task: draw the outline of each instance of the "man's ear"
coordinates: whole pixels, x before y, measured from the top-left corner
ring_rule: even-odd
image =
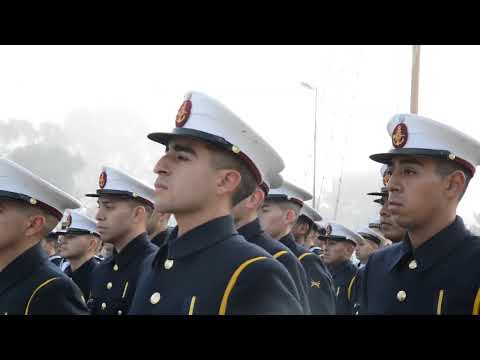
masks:
[[[223,170],[218,170],[217,175],[216,187],[217,187],[217,195],[229,194],[233,194],[237,190],[240,185],[241,181],[241,175],[238,171],[230,169]]]
[[[24,231],[26,236],[29,237],[34,236],[40,233],[43,238],[43,233],[45,228],[46,220],[45,216],[44,216],[40,214],[35,214],[37,215],[32,215],[27,218],[24,223]]]
[[[466,183],[466,176],[462,171],[456,170],[446,177],[446,185],[445,190],[448,198],[451,199],[460,198],[463,193],[465,189]]]
[[[261,189],[257,188],[250,196],[249,194],[248,200],[246,203],[246,207],[249,209],[259,209],[262,205],[264,201],[265,197],[264,193]]]
[[[285,216],[287,223],[292,224],[294,224],[296,222],[297,218],[297,214],[292,209],[288,209],[286,212]]]
[[[136,206],[135,206],[133,210],[133,215],[136,222],[145,222],[147,219],[148,221],[148,214],[144,206],[140,205]]]

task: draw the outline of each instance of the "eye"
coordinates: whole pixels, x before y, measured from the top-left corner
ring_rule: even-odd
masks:
[[[190,159],[184,155],[180,154],[177,155],[177,160],[182,161],[187,161]]]
[[[404,168],[404,174],[407,175],[412,175],[416,174],[416,171],[410,168],[406,168],[405,170]]]

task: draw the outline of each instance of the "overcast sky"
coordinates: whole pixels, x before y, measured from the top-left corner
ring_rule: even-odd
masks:
[[[119,156],[114,165],[122,167],[122,154],[138,146],[146,154],[138,153],[138,165],[133,175],[153,184],[154,175],[151,171],[155,161],[163,152],[163,147],[148,141],[145,136],[149,131],[170,130],[185,92],[195,89],[217,98],[251,125],[275,147],[285,161],[284,178],[312,192],[313,176],[313,140],[315,92],[299,85],[303,80],[318,89],[317,116],[317,195],[329,192],[338,193],[338,179],[343,169],[344,177],[354,177],[359,173],[371,175],[368,186],[374,191],[381,187],[380,166],[368,158],[369,154],[390,149],[390,141],[386,129],[389,118],[398,112],[409,112],[412,46],[0,46],[0,122],[12,119],[25,120],[37,127],[47,122],[63,126],[74,126],[78,134],[88,136],[90,121],[82,125],[82,111],[87,111],[106,129],[102,146],[112,146]],[[480,46],[421,46],[419,114],[450,124],[480,140],[480,124],[477,120],[477,109],[480,81]],[[458,211],[469,222],[473,211],[480,211],[474,200],[480,197],[480,181],[476,176]],[[356,228],[364,220],[349,221],[348,213],[341,211],[342,204],[349,200],[342,197],[340,192],[338,220]],[[365,222],[376,215],[378,208],[365,196],[368,211],[363,215]],[[99,157],[88,155],[89,166],[100,169],[103,164]],[[137,124],[141,133],[131,132],[127,127]],[[343,183],[354,187],[355,179],[346,178]],[[94,190],[98,178],[91,178],[91,183]],[[124,146],[115,141],[120,135]]]

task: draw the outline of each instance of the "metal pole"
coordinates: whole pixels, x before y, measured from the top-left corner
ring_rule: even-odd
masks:
[[[316,87],[315,89],[315,113],[314,134],[314,150],[313,159],[314,163],[313,170],[314,171],[313,178],[313,200],[312,205],[315,210],[316,208],[316,149],[317,121],[317,94],[318,92]]]
[[[413,45],[412,50],[412,66],[411,89],[411,101],[410,112],[413,114],[418,114],[418,108],[419,86],[419,76],[420,54],[420,45]]]

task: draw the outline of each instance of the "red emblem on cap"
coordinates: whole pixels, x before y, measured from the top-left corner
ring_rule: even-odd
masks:
[[[65,230],[71,226],[72,220],[71,214],[68,214],[67,218],[66,219],[62,224],[61,229],[64,230]]]
[[[383,185],[386,187],[390,178],[391,175],[387,173],[383,176]]]
[[[404,147],[408,139],[408,131],[407,126],[403,123],[399,123],[394,129],[392,133],[392,143],[395,148],[400,148]]]
[[[192,106],[192,102],[189,100],[185,100],[182,104],[178,111],[176,118],[176,126],[179,127],[183,127],[184,125],[187,121],[190,115]]]
[[[72,218],[71,214],[68,214],[66,221],[66,228],[69,228],[70,227],[72,222]]]
[[[332,228],[330,224],[328,224],[325,228],[325,236],[327,236],[331,235],[332,231]]]
[[[101,175],[100,173],[99,181],[99,185],[100,189],[103,189],[105,186],[107,182],[107,175],[105,171],[102,171]]]

